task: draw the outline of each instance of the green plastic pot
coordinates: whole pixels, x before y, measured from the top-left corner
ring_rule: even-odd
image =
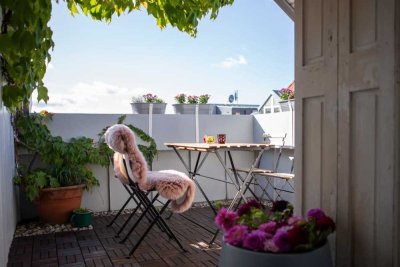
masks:
[[[70,220],[72,225],[75,227],[81,228],[82,227],[87,227],[92,224],[92,211],[88,210],[77,209],[73,211],[73,212]]]

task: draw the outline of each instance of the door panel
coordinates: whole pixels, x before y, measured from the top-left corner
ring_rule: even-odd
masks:
[[[337,7],[335,1],[298,0],[296,6],[296,87],[301,89],[296,91],[296,149],[295,154],[296,162],[296,203],[295,208],[297,213],[305,213],[309,208],[321,207],[334,217],[336,209],[336,199],[337,129],[337,41],[337,26],[334,22],[338,19],[334,11]]]
[[[295,20],[296,46],[296,156],[296,195],[295,212],[304,214],[311,207],[321,207],[337,221],[337,231],[331,241],[337,266],[396,266],[398,262],[398,232],[399,204],[398,157],[395,153],[399,142],[397,118],[399,110],[396,106],[400,93],[396,92],[396,62],[395,40],[396,34],[399,49],[400,19],[395,20],[395,15],[400,16],[399,2],[395,0],[327,0],[323,1],[303,0],[296,0]]]
[[[394,160],[394,122],[393,118],[394,110],[394,31],[394,0],[377,1],[373,0],[339,0],[339,63],[338,104],[339,120],[338,143],[339,147],[338,162],[338,215],[337,222],[339,226],[337,232],[337,266],[393,266],[392,236],[393,232],[394,176],[393,168]]]

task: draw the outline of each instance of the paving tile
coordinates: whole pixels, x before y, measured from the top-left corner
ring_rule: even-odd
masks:
[[[154,226],[131,258],[127,256],[148,225],[148,221],[144,218],[124,244],[118,243],[122,238],[116,238],[115,235],[129,215],[121,215],[111,227],[106,227],[113,217],[95,217],[93,223],[93,230],[89,230],[74,232],[66,232],[30,237],[15,238],[12,243],[9,255],[8,267],[48,266],[55,267],[76,267],[87,266],[99,267],[103,266],[132,267],[175,266],[217,266],[220,252],[222,235],[219,235],[214,245],[209,248],[208,243],[212,235],[199,227],[194,225],[175,213],[166,223],[170,226],[173,232],[188,252],[182,252],[177,243],[158,227]],[[215,229],[212,212],[207,208],[195,208],[185,214],[210,229]],[[136,221],[138,216],[134,216],[120,236],[123,238]]]

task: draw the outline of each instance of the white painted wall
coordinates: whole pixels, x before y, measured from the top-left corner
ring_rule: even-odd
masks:
[[[157,144],[159,152],[153,163],[153,170],[174,169],[185,172],[184,167],[176,155],[174,151],[164,146],[165,142],[196,142],[195,115],[178,115],[168,114],[166,115],[153,115],[153,120],[152,132]],[[53,134],[61,136],[66,139],[78,136],[85,136],[96,138],[101,129],[116,122],[119,115],[87,114],[55,114],[52,121],[48,125]],[[128,196],[120,183],[114,176],[112,169],[108,170],[98,166],[92,166],[93,171],[100,182],[100,187],[96,187],[90,192],[85,192],[82,205],[95,211],[114,210],[119,209]],[[219,133],[226,133],[228,142],[253,142],[253,116],[248,116],[200,115],[198,133],[200,137],[206,134],[215,136]],[[225,183],[198,177],[199,182],[211,200],[218,200],[233,197],[234,190],[231,185],[226,188]],[[199,173],[225,180],[225,172],[214,154],[210,154]],[[130,123],[148,132],[149,128],[149,115],[135,115],[127,115],[126,123]],[[234,161],[241,166],[250,166],[254,159],[254,154],[250,152],[233,152]],[[201,193],[197,191],[195,201],[205,201]],[[192,153],[192,164],[195,165],[195,155]],[[187,152],[183,152],[184,159],[188,157]]]
[[[262,136],[263,131],[271,133],[290,132],[290,119],[286,118],[291,116],[288,111],[280,114],[275,114],[251,116],[200,115],[198,119],[198,131],[197,135],[201,138],[204,134],[215,135],[224,132],[227,136],[227,142],[260,142],[262,138],[255,138],[255,136]],[[153,115],[152,133],[157,143],[159,151],[153,163],[153,170],[174,169],[184,172],[186,171],[183,165],[179,160],[174,151],[164,146],[164,142],[196,142],[196,123],[194,115],[183,115],[167,114],[165,115]],[[80,136],[85,136],[98,139],[97,135],[104,126],[110,126],[116,122],[119,115],[101,114],[55,114],[48,125],[53,134],[61,136],[65,139]],[[93,188],[92,192],[84,192],[82,206],[98,211],[113,210],[119,209],[127,198],[127,194],[118,180],[114,178],[113,168],[108,169],[98,166],[92,166],[94,173],[100,182],[100,187]],[[199,182],[211,200],[219,200],[233,197],[234,191],[233,186],[198,176]],[[220,179],[225,179],[225,173],[220,163],[214,154],[210,154],[199,173]],[[130,123],[149,133],[149,115],[135,114],[129,114],[126,119],[125,123]],[[250,167],[255,158],[255,154],[251,152],[233,152],[233,157],[237,167]],[[261,167],[269,167],[274,154],[272,150],[264,154]],[[28,202],[23,204],[22,211],[23,217],[31,217],[32,209]],[[281,168],[282,172],[287,166],[286,153],[282,160]],[[205,201],[198,189],[195,202]],[[195,163],[195,153],[192,153],[192,167]],[[188,159],[188,152],[183,152],[183,158]],[[292,138],[289,133],[288,144],[292,144]],[[270,115],[279,115],[279,119]],[[284,126],[276,130],[281,124]]]
[[[17,214],[15,193],[13,183],[13,179],[15,172],[14,149],[13,135],[10,120],[10,115],[3,106],[1,99],[1,87],[0,90],[0,266],[6,266],[8,257],[9,248],[11,244],[17,221]]]

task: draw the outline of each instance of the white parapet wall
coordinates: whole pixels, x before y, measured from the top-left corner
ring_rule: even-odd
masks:
[[[174,151],[164,146],[165,142],[196,142],[196,138],[206,134],[215,136],[220,133],[226,133],[228,142],[253,142],[253,116],[247,116],[200,115],[196,126],[196,119],[194,115],[175,115],[171,114],[161,115],[154,115],[150,121],[148,115],[127,115],[125,122],[140,128],[148,133],[151,127],[152,136],[156,139],[159,152],[153,163],[153,170],[174,169],[184,172],[186,171]],[[87,114],[55,114],[48,125],[53,134],[58,135],[67,140],[72,137],[83,136],[97,138],[97,134],[106,126],[115,124],[119,115]],[[82,206],[98,211],[114,210],[119,209],[127,198],[125,190],[115,177],[111,168],[107,169],[97,166],[91,166],[101,185],[84,194]],[[220,182],[211,180],[206,178],[198,177],[199,182],[211,200],[220,200],[233,197],[234,189]],[[203,175],[215,177],[219,179],[225,179],[225,172],[214,154],[210,154],[200,171]],[[250,166],[254,158],[254,152],[233,152],[234,161],[240,166]],[[197,190],[195,201],[199,202],[206,201]],[[188,153],[182,152],[183,159],[188,159]],[[192,164],[195,164],[195,154],[192,152]],[[148,124],[152,120],[152,127]],[[221,157],[225,157],[224,152]]]
[[[17,221],[17,213],[15,192],[15,188],[13,184],[13,179],[15,172],[14,147],[12,127],[11,126],[10,115],[3,106],[1,99],[1,88],[0,90],[0,266],[6,266],[8,257],[8,253],[13,237]]]
[[[125,123],[131,124],[151,134],[157,142],[158,152],[153,164],[153,170],[172,169],[187,172],[173,150],[164,146],[165,142],[196,142],[197,138],[201,140],[203,135],[216,135],[220,133],[226,134],[227,142],[247,143],[262,142],[261,135],[265,132],[279,135],[292,130],[289,126],[291,122],[290,113],[284,111],[280,120],[275,118],[269,119],[270,115],[265,114],[253,116],[237,116],[201,115],[196,119],[195,115],[178,115],[172,114],[154,115],[150,119],[148,115],[136,114],[127,115]],[[110,114],[55,114],[52,120],[48,122],[49,128],[54,135],[58,135],[67,140],[73,137],[85,136],[97,139],[102,128],[115,124],[120,115]],[[115,178],[112,168],[105,168],[98,166],[90,166],[100,183],[100,187],[95,187],[89,192],[84,193],[82,206],[96,211],[116,210],[120,208],[128,196],[120,182]],[[233,199],[235,189],[230,185],[198,176],[198,181],[211,200]],[[199,172],[204,175],[217,178],[230,180],[215,155],[210,154]],[[255,152],[233,152],[233,157],[236,167],[249,167],[255,159]],[[21,208],[22,218],[28,218],[34,216],[32,204],[23,201]],[[275,152],[272,150],[265,153],[261,162],[261,167],[270,167],[273,163]],[[285,151],[279,170],[285,171],[288,164],[288,158],[293,151]],[[202,202],[206,200],[197,189],[195,202]],[[192,167],[195,163],[196,154],[192,152]],[[185,161],[189,156],[187,152],[181,152]],[[287,144],[292,145],[293,139],[289,135]],[[226,155],[222,153],[222,159],[227,160]]]

